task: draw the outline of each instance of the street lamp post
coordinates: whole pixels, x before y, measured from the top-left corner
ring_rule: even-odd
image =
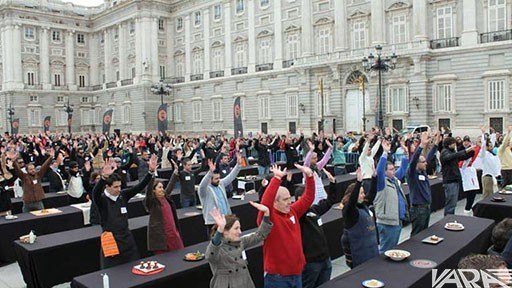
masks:
[[[12,104],[10,104],[8,109],[7,109],[9,117],[10,126],[11,130],[11,136],[13,133],[13,118],[15,114],[15,110],[12,106]]]
[[[71,126],[72,114],[74,110],[73,109],[71,104],[70,106],[69,100],[68,98],[68,101],[66,105],[64,107],[66,112],[68,116],[68,133],[71,134]]]
[[[164,103],[163,99],[164,95],[168,95],[172,90],[172,86],[163,82],[163,79],[161,79],[158,83],[154,84],[151,88],[151,91],[155,94],[160,95],[161,99],[161,105],[165,104]]]
[[[366,72],[377,71],[378,73],[379,85],[378,83],[379,103],[378,114],[376,120],[376,125],[382,129],[384,125],[383,117],[382,84],[382,72],[386,72],[392,70],[396,68],[397,56],[394,52],[389,58],[389,56],[384,58],[382,54],[382,46],[378,45],[375,48],[377,56],[376,58],[371,52],[367,59],[365,56],[362,60],[362,66]]]

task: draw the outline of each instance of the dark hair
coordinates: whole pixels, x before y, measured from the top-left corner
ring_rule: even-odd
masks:
[[[108,177],[106,181],[106,185],[108,186],[112,186],[114,183],[115,182],[122,182],[122,180],[120,176],[118,174],[114,173]]]
[[[303,195],[305,189],[302,185],[302,187],[297,187],[294,193],[295,198],[296,200]]]
[[[354,193],[355,183],[352,183],[346,188],[345,193],[343,197],[341,203],[346,206],[352,193]]]
[[[226,223],[225,228],[224,226],[224,231],[227,231],[231,229],[237,220],[238,221],[240,222],[240,219],[234,214],[227,214],[229,215],[225,215]],[[216,223],[212,228],[210,234],[211,237],[213,238],[218,227]]]
[[[157,180],[156,179],[153,183],[152,188],[152,190],[155,190],[156,186],[161,183],[163,183]]]
[[[512,218],[505,218],[494,227],[492,232],[491,241],[492,245],[493,243],[493,248],[496,252],[501,253],[509,240],[512,234]]]
[[[182,162],[183,166],[187,165],[188,163],[188,162],[192,161],[188,158],[186,157],[184,158],[183,158]]]
[[[446,148],[455,143],[456,143],[456,142],[455,138],[451,137],[448,137],[443,140],[443,146]]]

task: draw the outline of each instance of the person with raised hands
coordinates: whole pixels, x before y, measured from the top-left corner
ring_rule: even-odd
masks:
[[[304,160],[304,166],[309,167],[313,172],[315,180],[315,196],[313,204],[317,204],[319,201],[327,198],[327,194],[323,185],[322,180],[320,176],[320,172],[327,164],[330,159],[333,150],[333,146],[328,139],[325,139],[325,144],[329,147],[327,151],[320,161],[318,158],[318,154],[314,151],[315,147],[312,141],[308,141],[309,149],[310,149],[307,154]]]
[[[216,207],[223,215],[231,214],[231,210],[226,191],[226,187],[234,181],[240,170],[242,158],[238,151],[236,155],[238,162],[228,175],[221,179],[221,177],[212,159],[207,159],[209,170],[200,182],[199,189],[199,196],[202,207],[203,216],[207,230],[208,236],[212,227],[215,223],[210,213]]]
[[[210,213],[215,222],[211,232],[212,238],[206,250],[205,255],[210,265],[213,275],[210,284],[211,288],[223,287],[236,288],[254,288],[255,286],[251,278],[248,267],[247,258],[245,255],[245,249],[252,247],[265,240],[271,231],[273,226],[269,217],[270,209],[264,205],[250,201],[250,204],[257,209],[263,214],[263,218],[256,232],[245,236],[241,236],[242,232],[239,218],[235,214],[225,215],[220,213],[218,209],[214,208]]]
[[[302,287],[302,272],[306,262],[301,241],[302,237],[299,220],[308,210],[311,206],[315,197],[315,182],[313,171],[308,167],[295,164],[295,167],[299,169],[304,174],[305,182],[305,192],[301,198],[292,204],[289,190],[280,186],[281,179],[286,177],[286,168],[282,171],[276,164],[271,168],[274,175],[262,197],[261,204],[269,207],[270,219],[274,226],[272,230],[263,245],[264,269],[266,273],[264,281],[265,288],[272,287]],[[259,225],[263,221],[264,213],[259,212],[257,222]]]
[[[426,157],[422,155],[423,150],[428,146],[431,140],[427,132],[423,132],[420,137],[420,144],[416,149],[410,161],[410,167],[408,170],[407,178],[410,192],[410,201],[411,205],[410,210],[410,216],[412,225],[411,236],[415,235],[428,227],[430,218],[430,206],[432,202],[432,194],[427,171],[427,164],[431,159],[435,157],[438,148],[436,143],[431,149]]]
[[[100,259],[101,268],[104,269],[139,259],[139,253],[133,236],[128,225],[128,217],[127,204],[130,199],[145,188],[150,181],[157,168],[157,155],[152,155],[148,164],[149,171],[141,181],[133,187],[121,190],[121,179],[119,175],[114,172],[116,168],[116,164],[113,159],[109,159],[102,169],[101,178],[95,186],[92,193],[94,202],[98,208],[102,230],[102,243],[104,238],[105,232],[113,236],[107,236],[109,240],[104,241],[111,244],[115,241],[115,245],[110,245],[108,247],[117,246],[117,249],[107,249],[103,246]]]
[[[354,268],[359,265],[373,258],[378,257],[379,253],[376,226],[372,213],[366,205],[364,200],[366,192],[362,186],[363,175],[361,167],[356,170],[357,179],[356,182],[349,185],[342,200],[343,208],[342,213],[345,224],[341,241],[347,264],[350,268]],[[372,188],[376,182],[376,178],[372,176]]]
[[[406,197],[401,187],[400,179],[404,178],[408,164],[408,154],[406,150],[406,156],[402,158],[402,162],[400,168],[395,172],[394,163],[388,161],[388,154],[391,148],[388,140],[383,140],[381,144],[383,151],[377,166],[377,188],[376,196],[374,200],[374,205],[376,216],[377,227],[379,232],[380,246],[380,252],[383,253],[397,245],[399,240],[403,221],[407,220],[408,207]]]

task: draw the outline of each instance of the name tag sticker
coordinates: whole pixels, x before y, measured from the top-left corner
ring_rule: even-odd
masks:
[[[420,181],[425,181],[426,179],[424,175],[419,175],[418,178]]]
[[[294,216],[293,216],[289,218],[294,225],[296,223],[295,218]]]
[[[38,183],[39,182],[35,179],[33,180],[32,181],[34,185]]]
[[[121,207],[121,212],[122,214],[126,214],[127,212],[127,208],[125,207]]]
[[[185,180],[187,181],[190,181],[191,179],[191,177],[189,176],[185,176]]]
[[[247,260],[247,258],[245,250],[243,250],[242,253],[242,258],[245,260]]]
[[[222,170],[223,174],[226,174],[227,173],[226,170]]]
[[[322,226],[323,224],[322,219],[320,218],[318,218],[317,222],[319,226]]]

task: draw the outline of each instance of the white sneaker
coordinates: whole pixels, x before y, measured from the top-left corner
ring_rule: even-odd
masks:
[[[472,214],[472,210],[464,210],[464,213],[467,214]]]

